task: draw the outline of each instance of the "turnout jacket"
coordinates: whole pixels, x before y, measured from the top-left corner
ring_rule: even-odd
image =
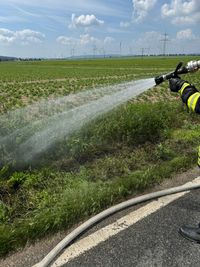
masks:
[[[192,85],[187,82],[184,82],[179,91],[180,94],[183,102],[187,105],[188,109],[192,111],[200,114],[200,92]],[[200,147],[199,145],[198,160],[198,165],[200,168]]]
[[[200,92],[192,85],[187,82],[184,82],[179,91],[180,94],[183,102],[187,105],[188,109],[194,112],[199,113],[200,113]]]

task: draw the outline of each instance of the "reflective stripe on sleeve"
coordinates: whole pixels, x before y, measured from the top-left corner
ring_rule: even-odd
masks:
[[[182,85],[182,86],[180,90],[179,91],[181,95],[182,95],[182,94],[184,90],[187,86],[190,86],[190,84],[186,82]]]
[[[197,92],[193,94],[188,98],[187,106],[188,106],[190,110],[195,111],[196,104],[199,97],[200,97],[200,93],[198,92]]]

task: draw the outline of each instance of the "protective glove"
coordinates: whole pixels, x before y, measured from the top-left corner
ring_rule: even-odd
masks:
[[[182,85],[186,82],[185,81],[180,79],[180,77],[175,77],[177,78],[171,78],[169,81],[169,86],[171,91],[173,92],[177,92],[181,89]]]

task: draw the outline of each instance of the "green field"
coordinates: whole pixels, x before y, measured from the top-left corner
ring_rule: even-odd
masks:
[[[1,84],[0,93],[0,112],[5,112],[5,111],[23,106],[43,98],[63,96],[72,92],[76,92],[88,88],[93,88],[97,86],[118,83],[122,81],[127,81],[150,77],[173,70],[176,65],[180,60],[180,58],[173,58],[175,57],[167,59],[161,58],[111,59],[68,61],[52,61],[30,62],[1,62],[0,67],[0,80]],[[185,63],[193,57],[186,57],[182,59]]]
[[[66,229],[113,204],[155,185],[164,179],[172,177],[175,173],[184,171],[196,164],[197,148],[200,142],[200,127],[198,115],[188,113],[182,105],[178,95],[170,93],[167,81],[160,86],[151,89],[124,105],[93,121],[84,128],[77,132],[67,141],[60,142],[48,156],[48,161],[45,154],[40,164],[36,166],[28,166],[24,169],[17,169],[10,165],[1,166],[0,173],[0,256],[4,255],[10,251],[25,245],[27,241],[31,241],[62,229]],[[177,58],[179,57],[159,58],[159,57],[136,58],[62,61],[20,62],[0,62],[0,114],[4,115],[8,111],[23,107],[44,99],[51,99],[77,92],[102,86],[117,84],[121,82],[149,78],[173,70],[179,61],[186,62],[194,58],[190,57]],[[200,87],[200,74],[196,73],[182,77]]]

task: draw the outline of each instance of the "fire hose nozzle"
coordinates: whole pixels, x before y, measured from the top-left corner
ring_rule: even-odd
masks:
[[[200,60],[196,60],[192,61],[189,61],[186,66],[181,66],[184,64],[181,62],[179,63],[176,68],[175,71],[172,72],[164,75],[162,75],[155,77],[155,82],[157,86],[166,80],[168,80],[172,78],[178,77],[178,75],[183,74],[184,74],[197,71],[199,68],[200,70]]]
[[[156,85],[157,85],[161,84],[164,80],[164,76],[162,75],[155,77],[155,81]]]
[[[194,72],[198,70],[199,68],[200,70],[200,60],[195,60],[193,61],[189,61],[186,66],[186,67],[189,73],[190,72]]]

